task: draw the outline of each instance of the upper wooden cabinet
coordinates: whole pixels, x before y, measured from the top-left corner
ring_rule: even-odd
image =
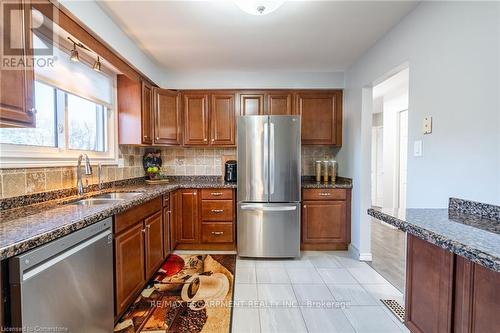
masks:
[[[181,121],[180,98],[180,94],[177,92],[165,89],[153,88],[154,132],[154,143],[158,144],[177,145],[181,144]]]
[[[33,90],[34,80],[33,69],[30,65],[11,69],[2,68],[0,71],[0,127],[36,127],[35,121],[36,121],[33,97]],[[24,58],[25,62],[29,64],[28,53],[30,52],[32,43],[31,30],[31,9],[29,5],[21,1],[18,3],[11,3],[10,6],[16,6],[18,10],[11,11],[9,27],[4,26],[5,22],[2,16],[0,27],[3,45],[13,45],[17,47],[13,54],[7,54],[7,50],[4,51],[5,60],[11,56],[16,59]]]
[[[184,113],[184,145],[202,146],[209,144],[209,133],[208,104],[209,98],[208,94],[198,93],[186,93],[183,95]]]
[[[119,129],[118,133],[119,139],[119,144],[153,144],[153,94],[151,85],[143,81],[134,80],[124,75],[118,75],[117,80],[117,93],[119,121]]]
[[[264,107],[265,93],[249,93],[245,92],[239,94],[240,106],[240,115],[262,115],[266,114]]]
[[[272,115],[291,115],[294,113],[293,106],[293,98],[291,92],[270,92],[266,94],[267,106],[267,114]]]
[[[211,136],[210,144],[219,146],[234,145],[235,143],[235,98],[234,94],[226,93],[211,94],[210,116]]]
[[[296,113],[301,115],[302,129],[302,144],[307,145],[327,145],[342,146],[342,91],[316,92],[309,92],[305,91],[296,93]]]
[[[293,95],[292,91],[280,91],[274,90],[272,91],[244,91],[239,94],[240,112],[241,115],[290,115],[294,114],[293,103]]]

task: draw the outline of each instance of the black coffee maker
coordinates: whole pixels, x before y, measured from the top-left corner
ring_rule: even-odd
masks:
[[[237,182],[237,161],[235,160],[227,160],[225,164],[224,180],[227,182]]]

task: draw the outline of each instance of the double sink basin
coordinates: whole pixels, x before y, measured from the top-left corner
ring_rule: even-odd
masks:
[[[99,205],[108,204],[112,204],[124,200],[131,199],[144,193],[142,192],[112,192],[101,194],[87,198],[73,201],[66,203],[66,205],[92,206]]]

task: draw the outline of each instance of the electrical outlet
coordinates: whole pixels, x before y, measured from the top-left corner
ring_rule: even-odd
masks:
[[[419,157],[423,156],[423,144],[422,140],[418,140],[414,142],[414,155],[415,157]]]
[[[432,132],[432,117],[428,116],[429,117],[425,117],[423,121],[423,134],[431,134]]]

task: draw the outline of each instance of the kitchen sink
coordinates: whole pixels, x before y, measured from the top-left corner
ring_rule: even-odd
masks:
[[[91,199],[95,200],[96,199],[119,200],[123,200],[130,199],[142,194],[142,192],[113,192],[109,193],[106,193],[94,196],[89,199]]]
[[[121,201],[120,199],[116,199],[112,200],[108,199],[96,199],[90,198],[88,199],[84,199],[73,201],[65,204],[69,205],[88,206],[93,206],[107,204],[112,204]]]

